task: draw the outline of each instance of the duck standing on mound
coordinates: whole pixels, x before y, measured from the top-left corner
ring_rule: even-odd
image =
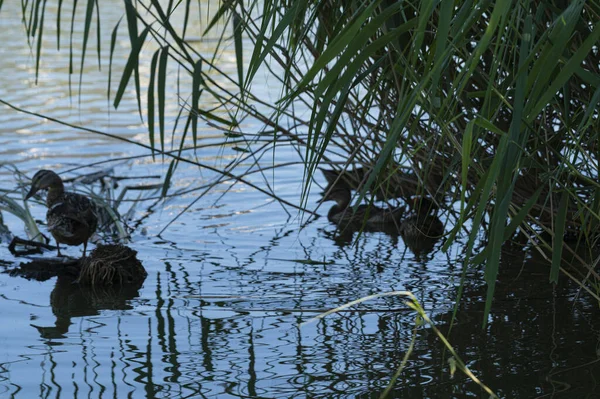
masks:
[[[60,249],[60,243],[75,246],[84,243],[83,257],[85,257],[88,240],[96,230],[98,222],[96,204],[84,195],[64,191],[64,186],[61,178],[51,170],[39,170],[32,179],[32,186],[25,198],[26,201],[39,191],[44,189],[48,190],[46,201],[48,209],[46,217],[48,229],[57,242],[58,256],[61,256]]]

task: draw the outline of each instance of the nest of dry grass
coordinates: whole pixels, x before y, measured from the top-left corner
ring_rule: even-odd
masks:
[[[100,244],[94,249],[89,256],[82,261],[80,274],[77,282],[81,284],[95,286],[104,286],[130,284],[139,284],[145,280],[147,273],[142,264],[137,258],[137,251],[123,245],[117,244],[110,244],[104,245]]]

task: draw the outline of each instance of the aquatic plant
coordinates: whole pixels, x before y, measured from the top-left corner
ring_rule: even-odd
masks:
[[[357,204],[367,196],[395,192],[397,187],[411,187],[401,196],[426,195],[436,200],[448,220],[445,248],[464,237],[464,267],[483,265],[488,289],[485,314],[490,312],[500,260],[501,246],[517,232],[527,236],[531,246],[548,257],[550,281],[556,282],[561,270],[597,299],[588,277],[572,276],[562,266],[562,252],[574,250],[562,238],[573,235],[576,243],[595,243],[600,207],[597,148],[599,127],[597,105],[600,98],[599,64],[600,8],[597,2],[546,0],[487,2],[456,1],[288,2],[253,1],[223,2],[209,13],[192,12],[195,2],[124,1],[124,19],[114,27],[109,48],[111,78],[115,72],[112,61],[118,30],[127,29],[131,49],[115,92],[107,92],[117,108],[133,83],[139,110],[148,125],[151,152],[170,161],[161,196],[169,195],[170,179],[180,162],[188,162],[219,175],[204,187],[207,191],[226,181],[248,185],[282,202],[282,206],[305,210],[313,174],[321,163],[333,163],[339,170],[360,166],[370,171],[358,188]],[[305,190],[299,206],[278,197],[267,172],[283,165],[273,163],[273,150],[292,147],[305,165]],[[198,126],[209,126],[223,135],[210,145],[219,145],[233,157],[227,165],[212,166],[182,154],[203,150],[198,141]],[[45,2],[24,3],[23,21],[38,63],[41,56]],[[181,131],[178,150],[167,151],[168,125],[165,119],[165,85],[176,76],[181,109],[172,131]],[[81,82],[91,27],[101,15],[94,0],[83,3],[83,47],[78,75]],[[207,26],[201,39],[214,39],[219,43],[211,57],[197,49],[187,27],[196,17]],[[264,100],[253,85],[253,79],[260,71],[279,83],[280,99],[273,103]],[[153,44],[148,87],[140,87],[140,53]],[[235,55],[236,70],[232,77],[215,62],[229,45]],[[260,132],[247,127],[247,121],[264,124]],[[246,178],[254,172],[262,177],[261,185]],[[147,109],[142,110],[141,96],[147,96]],[[178,12],[184,24],[172,24]],[[166,73],[171,66],[180,72],[176,75]],[[70,57],[70,71],[76,70],[75,61]],[[64,4],[59,2],[58,21]],[[100,58],[100,34],[96,44]],[[243,55],[250,46],[250,59]]]

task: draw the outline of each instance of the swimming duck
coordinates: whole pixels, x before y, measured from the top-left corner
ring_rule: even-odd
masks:
[[[395,198],[403,197],[408,198],[418,191],[418,185],[414,177],[397,167],[398,168],[390,168],[386,173],[382,173],[373,184],[371,190],[374,194],[377,200],[386,201]],[[358,167],[350,170],[343,170],[339,171],[331,169],[319,168],[323,174],[329,186],[343,184],[350,189],[359,190],[367,181],[372,170],[364,167]]]
[[[399,225],[399,221],[403,214],[405,208],[395,208],[385,209],[377,207],[373,205],[359,205],[355,210],[350,206],[351,198],[351,190],[344,184],[337,184],[333,187],[328,187],[323,194],[323,196],[318,202],[334,201],[337,203],[331,207],[328,213],[328,220],[345,229],[348,227],[357,228],[364,227],[372,229],[381,229],[390,226],[395,227]]]
[[[48,229],[57,242],[58,256],[61,256],[60,249],[60,243],[75,246],[83,244],[83,257],[85,257],[88,240],[96,230],[98,222],[96,204],[84,195],[64,191],[63,181],[57,174],[49,170],[40,170],[33,176],[31,189],[26,196],[25,201],[41,190],[48,189],[46,201],[48,209],[46,217]]]
[[[319,168],[320,169],[328,184],[330,186],[337,183],[344,184],[349,188],[353,189],[357,189],[361,184],[365,182],[367,177],[368,177],[369,171],[363,167],[359,167],[351,170],[343,170],[339,171],[331,169]]]
[[[405,238],[440,238],[444,233],[444,226],[442,222],[437,216],[438,207],[431,199],[424,197],[416,197],[409,203],[412,210],[412,215],[403,220],[399,227],[399,233]]]

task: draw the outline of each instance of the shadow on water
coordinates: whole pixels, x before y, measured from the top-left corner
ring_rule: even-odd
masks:
[[[512,241],[504,248],[492,311],[485,328],[482,327],[486,291],[487,287],[467,281],[455,324],[449,336],[451,343],[464,359],[469,359],[469,366],[502,398],[540,398],[544,397],[563,398],[595,397],[600,391],[600,322],[599,304],[586,294],[574,283],[563,275],[557,285],[548,284],[549,265],[538,252],[524,248],[523,243]],[[466,396],[468,392],[477,392],[477,387],[465,380],[461,384],[444,377],[428,386],[399,389],[398,392],[407,397],[455,397],[448,393],[448,388],[463,385],[472,389],[453,391]],[[428,340],[433,351],[433,359],[444,360],[444,354],[434,336],[429,335]],[[452,311],[436,315],[435,320],[445,333],[452,316]],[[573,259],[566,259],[566,264],[574,263],[571,273],[584,271],[578,269]]]
[[[76,284],[72,278],[57,278],[56,284],[50,295],[50,304],[56,320],[54,326],[39,326],[31,324],[39,331],[41,337],[45,339],[62,339],[69,332],[69,328],[73,323],[71,319],[99,315],[102,310],[133,310],[130,301],[138,297],[141,285],[132,285],[93,287]]]

